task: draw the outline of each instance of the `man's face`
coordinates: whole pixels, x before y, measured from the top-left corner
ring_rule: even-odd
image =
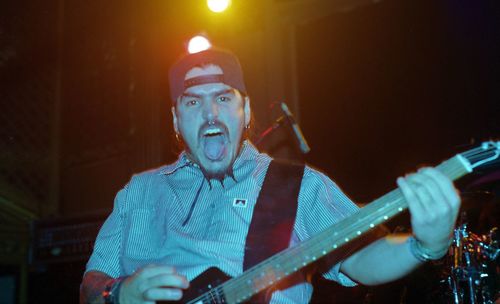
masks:
[[[172,108],[174,128],[176,132],[180,134],[186,145],[190,158],[201,166],[209,177],[222,178],[232,165],[239,151],[240,146],[245,126],[250,122],[250,107],[248,98],[241,95],[239,91],[223,83],[207,83],[187,88],[177,101],[177,106]],[[202,68],[195,67],[186,73],[185,80],[198,76],[218,74],[223,73],[220,67],[213,65],[209,65]]]

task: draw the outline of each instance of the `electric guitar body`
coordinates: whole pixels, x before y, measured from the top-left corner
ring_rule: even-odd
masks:
[[[211,303],[228,303],[225,299],[223,294],[215,292],[216,291],[216,287],[229,280],[231,278],[223,272],[217,268],[213,267],[208,269],[201,274],[192,281],[190,283],[190,288],[184,292],[184,294],[182,302],[187,303],[199,296],[206,293],[211,297],[213,297]]]

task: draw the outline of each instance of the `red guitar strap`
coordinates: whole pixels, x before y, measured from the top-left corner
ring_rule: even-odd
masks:
[[[246,241],[243,269],[244,271],[273,255],[288,248],[295,220],[297,209],[298,197],[305,166],[302,164],[298,165],[280,161],[273,160],[270,164],[254,210]]]

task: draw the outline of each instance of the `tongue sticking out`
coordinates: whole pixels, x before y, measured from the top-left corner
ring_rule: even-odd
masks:
[[[204,152],[206,157],[211,160],[220,160],[223,156],[225,148],[224,141],[224,136],[210,136],[205,138]]]

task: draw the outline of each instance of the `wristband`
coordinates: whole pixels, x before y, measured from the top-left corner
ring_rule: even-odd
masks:
[[[423,247],[422,246],[420,242],[413,236],[410,236],[408,239],[410,250],[410,251],[414,257],[418,260],[422,262],[425,262],[433,260],[438,260],[442,258],[448,251],[449,245],[450,245],[452,241],[450,238],[449,243],[447,247],[439,251],[433,252]]]
[[[102,294],[104,301],[105,304],[119,304],[119,295],[120,289],[124,280],[122,279],[124,278],[117,278],[119,279],[112,280],[110,283],[106,284],[105,289]]]

